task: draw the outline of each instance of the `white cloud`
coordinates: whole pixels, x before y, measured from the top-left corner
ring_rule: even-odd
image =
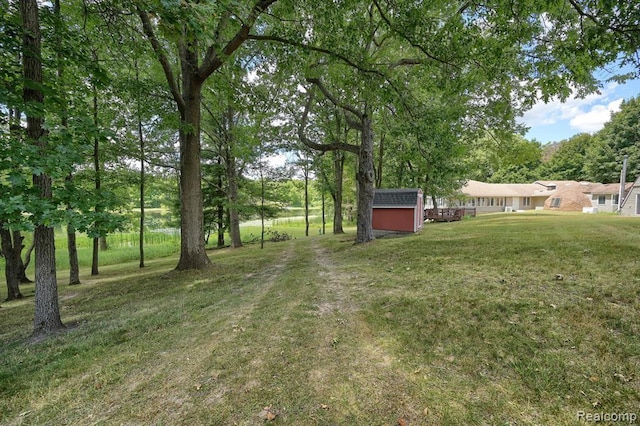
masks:
[[[599,130],[609,118],[611,112],[618,111],[622,99],[611,101],[611,97],[619,84],[611,83],[598,92],[590,94],[583,98],[569,98],[563,102],[554,97],[549,103],[539,102],[524,114],[521,120],[524,124],[530,127],[548,126],[563,122],[569,122],[570,126],[580,132],[593,132]]]
[[[605,105],[595,105],[590,110],[574,116],[569,122],[570,126],[580,132],[584,132],[591,133],[596,132],[603,128],[605,123],[609,121],[612,113],[620,111],[620,107],[624,98],[620,98]]]

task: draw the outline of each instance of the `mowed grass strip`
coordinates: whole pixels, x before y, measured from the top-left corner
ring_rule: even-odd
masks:
[[[0,311],[0,423],[5,424],[259,424],[266,423],[301,424],[581,424],[579,413],[640,413],[640,386],[637,372],[640,365],[640,265],[636,259],[640,243],[640,221],[604,215],[511,214],[486,216],[451,224],[429,224],[417,235],[379,240],[367,245],[353,245],[353,236],[316,236],[278,243],[212,252],[213,267],[206,271],[178,273],[171,270],[176,259],[157,260],[141,272],[132,264],[105,269],[104,275],[77,287],[60,286],[63,321],[71,325],[67,332],[39,343],[28,342],[33,300],[5,303]]]

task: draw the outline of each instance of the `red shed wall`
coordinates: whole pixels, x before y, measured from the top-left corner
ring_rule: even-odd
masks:
[[[373,208],[373,229],[384,230],[408,232],[415,232],[414,225],[414,208]]]
[[[417,207],[416,205],[414,220],[415,226],[414,232],[415,230],[416,232],[422,228],[424,223],[424,203],[422,191],[419,192]]]

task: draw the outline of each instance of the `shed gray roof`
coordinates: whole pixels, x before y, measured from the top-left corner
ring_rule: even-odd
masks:
[[[373,207],[415,207],[418,202],[418,194],[422,194],[420,189],[376,189],[374,197]]]

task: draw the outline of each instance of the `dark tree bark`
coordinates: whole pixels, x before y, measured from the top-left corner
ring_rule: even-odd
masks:
[[[309,193],[308,189],[309,183],[309,174],[310,174],[308,158],[305,152],[303,168],[304,180],[304,201],[305,223],[305,236],[309,237],[309,225],[310,227],[309,218]]]
[[[182,121],[187,124],[181,126],[179,133],[180,139],[180,175],[181,203],[180,207],[181,217],[181,254],[176,270],[201,269],[210,264],[205,248],[203,202],[202,198],[200,152],[201,152],[200,131],[201,107],[201,89],[202,83],[196,80],[195,71],[191,67],[194,59],[193,52],[185,52],[186,58],[181,60],[183,64],[183,90],[185,105]]]
[[[342,205],[343,199],[343,185],[344,163],[345,160],[343,151],[336,150],[334,153],[334,171],[335,191],[331,194],[334,202],[334,210],[333,233],[336,234],[344,234],[343,225],[343,215],[342,211],[343,209]]]
[[[354,118],[346,120],[350,127],[360,131],[361,136],[360,145],[353,145],[337,142],[326,144],[320,144],[312,142],[305,136],[304,129],[314,95],[312,88],[308,92],[308,97],[298,130],[299,137],[306,146],[324,152],[341,149],[355,153],[358,159],[358,170],[356,174],[358,198],[356,243],[365,243],[375,239],[372,227],[372,212],[375,187],[375,168],[373,156],[374,142],[374,137],[371,119],[366,106],[363,112],[351,105],[343,103],[330,93],[318,78],[310,78],[306,80],[311,83],[321,91],[327,99],[337,107],[345,111],[345,114],[349,114]]]
[[[92,243],[92,259],[91,276],[95,276],[99,274],[99,242],[98,238],[93,238]]]
[[[67,247],[69,258],[70,273],[69,278],[69,285],[76,285],[81,284],[79,273],[79,267],[78,254],[76,240],[76,231],[70,223],[67,227]]]
[[[99,194],[101,189],[100,151],[99,138],[95,135],[94,140],[93,161],[95,177],[94,178],[94,182],[96,194]],[[92,260],[91,275],[95,276],[99,274],[99,237],[93,237],[92,254]],[[93,88],[93,116],[94,124],[97,128],[99,124],[98,121],[98,106],[97,89],[94,83]],[[95,212],[100,212],[102,208],[98,203],[95,207]]]
[[[360,149],[358,155],[358,170],[356,178],[358,185],[357,233],[356,238],[356,243],[362,243],[371,241],[375,239],[372,226],[372,213],[375,188],[375,177],[373,153],[374,145],[374,138],[371,119],[366,113],[362,118],[361,141]]]
[[[139,143],[140,157],[140,185],[139,189],[140,207],[139,236],[139,267],[144,269],[145,265],[144,249],[145,231],[145,177],[145,163],[146,159],[145,142],[143,130],[142,115],[142,107],[141,103],[142,96],[139,89],[136,94],[137,120],[138,139]],[[139,82],[139,72],[138,63],[136,59],[135,64],[135,73],[136,81]]]
[[[225,246],[225,221],[224,223],[225,215],[225,211],[224,206],[221,202],[216,206],[216,210],[217,236],[217,248],[221,248]],[[220,181],[222,180],[222,176],[220,176]]]
[[[20,269],[20,254],[22,243],[21,237],[19,240],[12,240],[12,232],[6,229],[0,223],[0,235],[2,254],[5,259],[5,274],[7,286],[7,301],[19,299],[23,297],[19,288],[20,281],[19,277]]]
[[[33,335],[37,336],[51,334],[65,327],[61,321],[58,300],[55,257],[54,228],[42,224],[37,224],[34,234],[36,256],[35,261],[35,310]],[[23,99],[26,104],[35,103],[42,105],[44,101],[44,95],[39,87],[43,81],[43,76],[41,58],[41,37],[37,0],[20,0],[20,6],[23,30],[23,73],[25,80],[34,84],[25,84],[23,91]],[[43,117],[32,113],[27,113],[27,136],[29,143],[33,143],[40,150],[42,157],[46,156],[46,141],[43,137]],[[33,185],[38,189],[40,198],[47,200],[52,199],[52,184],[51,179],[47,174],[43,173],[33,176]]]

